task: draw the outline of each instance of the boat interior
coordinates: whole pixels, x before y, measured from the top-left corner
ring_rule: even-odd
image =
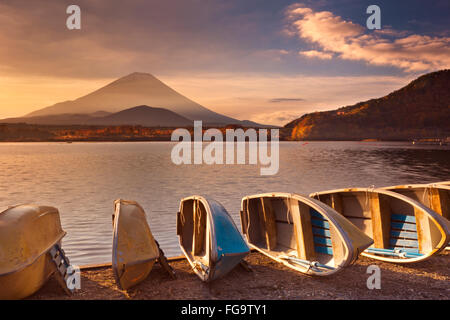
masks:
[[[387,188],[386,189],[406,196],[423,204],[444,217],[450,220],[450,187],[446,186],[429,185],[423,186],[416,186],[402,186]]]
[[[325,216],[296,199],[288,197],[266,197],[247,198],[243,200],[242,222],[243,233],[247,235],[247,239],[250,244],[276,259],[286,257],[294,257],[299,260],[315,262],[332,269],[340,265],[346,256],[346,248],[338,233]],[[289,260],[293,262],[298,260]]]
[[[343,215],[374,240],[374,244],[365,251],[376,255],[387,256],[395,259],[414,258],[418,258],[431,252],[441,240],[442,235],[436,224],[431,220],[426,212],[401,199],[389,195],[371,191],[347,191],[316,195],[315,198],[327,204]]]
[[[182,202],[182,207],[178,217],[178,234],[180,237],[180,242],[186,253],[192,262],[197,263],[201,263],[200,267],[205,266],[209,266],[209,240],[208,242],[207,211],[203,202],[197,199],[187,199]]]

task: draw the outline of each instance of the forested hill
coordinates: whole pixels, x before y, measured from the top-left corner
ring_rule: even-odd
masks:
[[[441,138],[450,137],[450,70],[446,69],[421,76],[404,87],[381,98],[371,100],[340,108],[336,110],[306,114],[284,126],[290,130],[290,140],[356,140],[369,139],[392,140],[407,140],[423,138]]]

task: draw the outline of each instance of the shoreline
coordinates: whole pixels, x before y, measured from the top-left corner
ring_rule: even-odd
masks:
[[[106,126],[84,125],[52,125],[17,123],[0,123],[0,142],[57,142],[59,143],[86,142],[180,142],[178,141],[172,141],[172,133],[178,129],[185,129],[190,133],[191,137],[195,133],[196,127],[145,127],[138,125],[126,125]],[[259,130],[264,129],[266,130],[275,129],[279,130],[279,141],[288,142],[336,142],[340,141],[347,142],[372,143],[395,142],[408,142],[412,144],[423,145],[449,145],[450,138],[445,136],[426,136],[428,137],[402,135],[389,137],[383,140],[379,135],[366,136],[362,135],[341,139],[322,139],[318,138],[308,139],[294,139],[290,128],[273,126],[249,127],[238,125],[229,125],[216,127],[208,125],[200,128],[203,135],[208,129],[218,129],[224,138],[226,134],[226,130],[232,130],[241,129],[245,131],[250,129]]]
[[[69,144],[74,143],[95,143],[116,142],[118,143],[123,142],[166,142],[179,143],[180,141],[165,140],[161,139],[149,140],[131,139],[129,140],[44,140],[40,141],[20,140],[8,141],[10,140],[0,140],[0,143],[65,143]],[[409,143],[416,146],[448,146],[448,144],[438,145],[440,144],[413,143],[413,140],[379,140],[375,141],[353,140],[286,140],[280,139],[279,142],[307,143],[324,142],[351,142],[368,144],[385,143]],[[210,141],[203,141],[203,143],[210,143]],[[248,144],[248,141],[244,142]],[[226,141],[223,142],[226,143]]]
[[[32,300],[184,300],[314,300],[364,300],[368,299],[381,300],[426,300],[430,299],[445,300],[450,299],[450,252],[445,251],[427,260],[413,264],[400,265],[375,260],[360,256],[356,262],[335,275],[327,277],[313,277],[297,272],[278,263],[257,252],[253,252],[245,259],[250,265],[252,273],[238,266],[224,277],[208,284],[201,282],[191,269],[185,258],[180,256],[169,258],[169,262],[176,272],[177,278],[173,281],[157,263],[146,280],[127,291],[119,290],[115,282],[111,267],[104,264],[81,266],[81,289],[71,296],[66,295],[55,279],[51,278],[38,292],[28,298]],[[367,268],[371,265],[377,265],[381,271],[381,289],[368,290],[367,285]]]

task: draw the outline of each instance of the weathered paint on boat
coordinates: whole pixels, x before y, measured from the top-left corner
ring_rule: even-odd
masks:
[[[118,285],[122,290],[126,290],[146,279],[159,255],[159,248],[152,234],[146,219],[146,215],[143,209],[137,202],[119,199],[115,201],[115,212],[113,216],[113,240],[112,263],[113,272]]]
[[[53,246],[60,243],[66,233],[62,229],[58,210],[54,207],[31,205],[19,205],[8,209],[0,213],[0,299],[22,299],[34,293],[39,290],[56,270],[56,266],[48,253]]]
[[[354,262],[362,251],[371,245],[374,241],[330,207],[321,202],[302,195],[278,192],[253,195],[244,197],[241,202],[241,222],[242,230],[250,246],[267,256],[295,270],[311,275],[327,276],[335,273]]]
[[[181,200],[179,212],[177,214],[177,233],[179,237],[180,246],[190,265],[202,281],[208,282],[224,276],[238,264],[250,251],[250,250],[229,214],[223,206],[218,202],[212,199],[207,199],[201,196],[191,196]]]
[[[382,189],[364,188],[351,188],[317,192],[309,195],[331,206],[367,234],[374,239],[374,245],[365,250],[362,254],[367,257],[390,262],[407,263],[425,260],[444,249],[450,238],[450,225],[449,221],[417,201],[398,193]]]

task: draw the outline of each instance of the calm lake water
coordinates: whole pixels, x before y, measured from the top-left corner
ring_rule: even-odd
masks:
[[[450,179],[450,147],[428,146],[414,146],[408,143],[352,142],[280,142],[280,168],[278,174],[273,176],[261,176],[257,165],[176,165],[171,162],[170,155],[174,142],[131,142],[124,143],[0,143],[0,210],[12,205],[28,203],[53,206],[59,208],[63,227],[67,233],[62,244],[72,263],[81,264],[111,262],[113,200],[119,198],[135,200],[141,204],[146,212],[152,232],[168,256],[181,255],[176,234],[176,214],[181,198],[195,194],[211,196],[223,204],[239,225],[240,198],[250,194],[275,191],[305,194],[332,188],[382,186],[411,183],[425,183]]]

